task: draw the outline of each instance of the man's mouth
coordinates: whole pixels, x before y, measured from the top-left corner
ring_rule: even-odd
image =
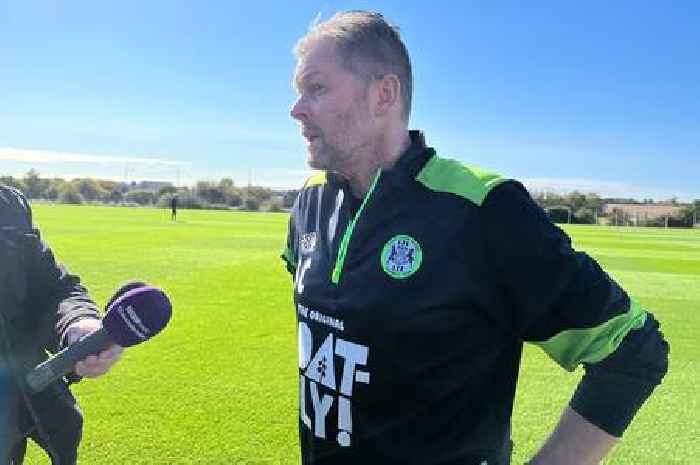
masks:
[[[312,142],[320,136],[316,133],[308,131],[302,131],[302,134],[305,139],[309,142]]]

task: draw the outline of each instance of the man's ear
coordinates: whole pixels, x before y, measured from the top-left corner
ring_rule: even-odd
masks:
[[[373,81],[372,86],[372,95],[374,107],[373,112],[374,116],[378,117],[382,117],[398,110],[400,104],[401,82],[395,74],[387,74],[382,77]]]

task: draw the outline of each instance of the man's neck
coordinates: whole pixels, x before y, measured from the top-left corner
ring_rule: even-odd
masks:
[[[357,198],[363,198],[368,191],[373,181],[378,169],[387,170],[391,169],[404,152],[407,150],[411,143],[409,132],[406,130],[396,134],[392,137],[385,138],[381,143],[377,144],[377,148],[364,155],[361,159],[363,163],[358,163],[354,166],[348,178],[352,193]]]

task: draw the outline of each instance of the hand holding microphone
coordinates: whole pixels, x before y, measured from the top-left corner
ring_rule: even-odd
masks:
[[[74,324],[72,334],[65,334],[75,341],[50,359],[42,363],[29,373],[26,378],[27,383],[34,392],[38,392],[74,369],[78,370],[77,374],[84,374],[92,377],[101,375],[115,363],[121,354],[122,347],[129,347],[145,341],[159,333],[168,323],[172,314],[172,307],[168,298],[162,290],[140,283],[129,283],[118,290],[107,305],[107,311],[103,320],[79,320]]]
[[[108,372],[115,363],[121,358],[124,348],[118,344],[114,344],[109,347],[94,355],[89,355],[84,359],[76,363],[72,371],[81,377],[92,378],[98,377]],[[91,318],[79,320],[68,327],[66,334],[67,347],[81,339],[96,331],[100,330],[103,326],[101,320]]]

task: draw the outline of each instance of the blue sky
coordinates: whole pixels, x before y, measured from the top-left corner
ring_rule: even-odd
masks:
[[[327,17],[337,11],[357,8],[378,10],[400,27],[413,61],[415,85],[411,127],[425,129],[428,142],[442,154],[525,180],[532,189],[597,191],[606,195],[683,199],[700,198],[700,2],[604,1],[576,2],[383,2],[299,1],[295,2],[177,1],[0,1],[0,174],[20,174],[33,167],[45,174],[65,176],[89,175],[119,179],[165,179],[182,183],[231,176],[239,186],[249,181],[275,187],[298,187],[309,173],[304,162],[304,143],[288,113],[295,96],[290,84],[294,63],[291,48],[317,14]]]

